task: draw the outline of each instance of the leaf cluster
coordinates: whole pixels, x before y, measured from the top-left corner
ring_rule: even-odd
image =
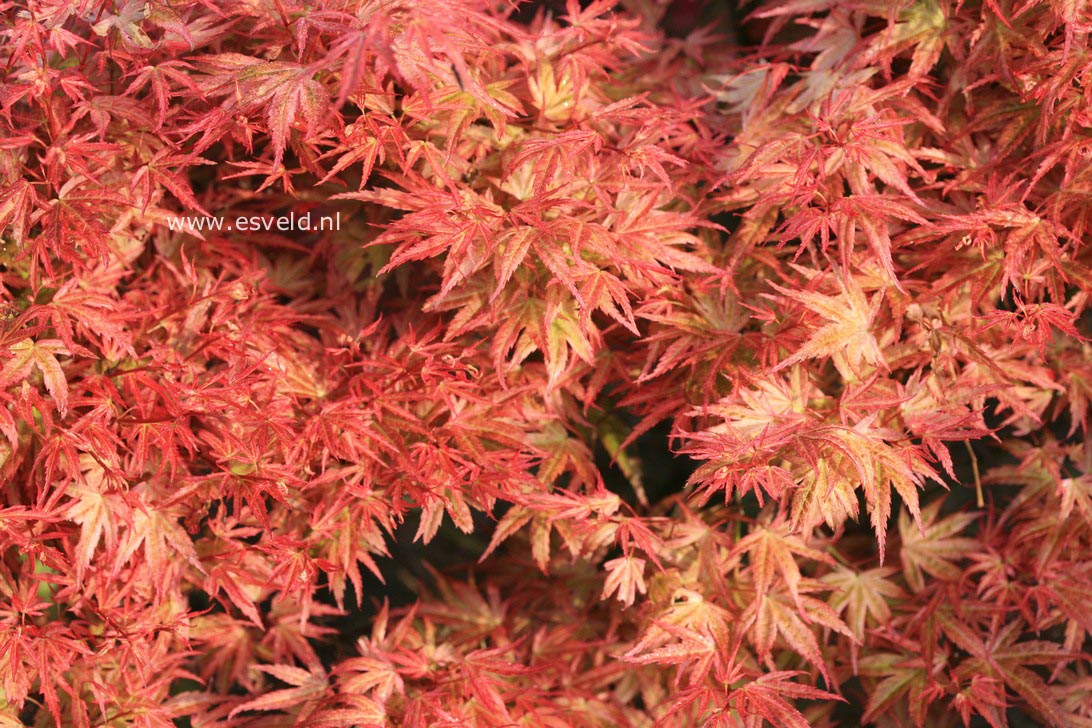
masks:
[[[1091,726],[1092,538],[1090,164],[1091,12],[1080,2],[770,0],[752,7],[741,28],[701,25],[676,38],[681,16],[712,3],[599,0],[522,8],[503,0],[227,0],[29,0],[0,6],[0,726],[763,726],[1009,726],[1020,717],[1058,728]],[[479,562],[451,575],[396,559],[405,540],[473,553]],[[655,484],[656,454],[639,446],[667,426],[673,452],[696,463],[690,480]],[[336,216],[336,229],[231,229],[237,217]],[[184,216],[216,216],[224,227],[178,227]],[[397,582],[416,591],[411,604],[389,604]]]

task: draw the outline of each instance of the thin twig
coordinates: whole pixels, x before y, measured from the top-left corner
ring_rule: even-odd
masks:
[[[971,458],[972,467],[976,493],[976,499],[977,507],[981,508],[984,507],[984,500],[978,462],[970,442],[965,440],[964,443]]]

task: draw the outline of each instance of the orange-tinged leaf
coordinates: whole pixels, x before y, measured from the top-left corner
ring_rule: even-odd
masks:
[[[833,572],[823,577],[822,581],[836,588],[830,598],[831,607],[839,614],[845,611],[847,624],[859,640],[863,640],[865,636],[865,628],[869,623],[882,625],[890,619],[892,614],[888,599],[894,600],[906,597],[903,589],[889,579],[898,571],[890,567],[882,567],[859,572],[839,565]]]
[[[914,447],[895,447],[887,442],[888,438],[895,439],[898,434],[874,428],[874,417],[870,415],[851,429],[841,428],[835,432],[844,452],[858,473],[873,527],[877,537],[881,562],[885,556],[886,531],[891,509],[891,487],[901,497],[915,524],[922,529],[918,490],[927,477],[939,481],[939,477],[924,461]]]
[[[764,674],[731,692],[730,699],[738,711],[743,715],[759,716],[771,725],[781,728],[810,728],[811,724],[788,699],[831,700],[845,701],[843,697],[810,686],[794,682],[792,678],[805,674],[800,671],[778,671]]]
[[[82,456],[81,461],[82,477],[70,483],[65,491],[72,499],[65,512],[65,517],[79,525],[81,530],[79,540],[76,546],[76,567],[80,578],[93,561],[98,544],[105,538],[108,549],[112,551],[117,543],[117,528],[115,509],[119,507],[118,499],[106,491],[105,474],[101,466],[88,456]]]
[[[884,627],[893,616],[889,600],[895,601],[905,598],[905,591],[889,579],[898,571],[890,566],[860,571],[838,565],[833,572],[822,577],[823,582],[834,587],[835,591],[830,595],[829,604],[837,615],[844,615],[845,622],[860,644],[865,642],[867,627]],[[855,670],[861,646],[855,642],[851,647],[852,662]]]
[[[645,560],[637,557],[629,556],[624,556],[605,562],[604,567],[608,573],[602,593],[601,598],[606,598],[617,591],[617,599],[627,607],[632,606],[637,593],[644,594],[647,590],[644,578]]]
[[[309,671],[290,665],[262,665],[257,668],[294,687],[270,692],[247,701],[233,708],[229,715],[229,719],[244,711],[266,711],[299,709],[303,711],[297,719],[303,721],[315,706],[317,700],[324,696],[329,687],[328,679],[321,667],[314,667]]]
[[[0,387],[5,387],[29,377],[33,370],[38,370],[42,375],[45,386],[56,405],[59,413],[63,416],[67,413],[68,395],[68,384],[60,364],[57,360],[57,355],[67,355],[69,351],[60,340],[53,339],[35,340],[27,338],[9,347],[10,356],[0,373]]]
[[[807,341],[791,355],[777,364],[773,372],[810,358],[840,355],[835,362],[848,378],[861,373],[863,363],[886,369],[884,356],[872,331],[873,321],[883,299],[883,291],[874,294],[871,301],[867,299],[861,287],[852,276],[847,276],[839,296],[830,296],[811,291],[791,291],[774,284],[770,285],[788,298],[799,302],[829,321],[813,332]]]
[[[930,675],[920,654],[909,657],[887,653],[877,653],[861,659],[859,672],[863,675],[883,677],[871,691],[861,720],[867,723],[873,721],[881,715],[888,714],[901,699],[910,703],[912,712],[916,714],[913,719],[916,726],[922,726],[924,722],[922,717],[929,704],[935,697],[925,691]]]
[[[799,585],[802,577],[795,556],[824,563],[832,564],[833,560],[828,555],[807,546],[799,536],[788,535],[782,524],[774,528],[758,526],[749,534],[735,544],[732,550],[732,555],[749,554],[756,593],[760,596],[766,595],[774,585],[776,576],[785,585],[795,602],[800,603]]]
[[[922,510],[922,522],[924,529],[919,528],[904,514],[900,514],[898,527],[902,542],[900,553],[905,577],[915,592],[925,589],[925,574],[946,581],[957,580],[963,572],[955,564],[980,545],[975,539],[955,536],[979,517],[977,513],[955,513],[938,520],[942,500],[936,499]]]

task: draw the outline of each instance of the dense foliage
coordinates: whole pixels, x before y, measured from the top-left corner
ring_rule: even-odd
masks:
[[[0,336],[0,726],[908,726],[1092,726],[1092,447],[1088,443],[1092,326],[1092,11],[1073,0],[776,0],[731,10],[714,3],[611,0],[523,5],[505,0],[26,0],[0,2],[0,206],[3,325]],[[177,230],[172,215],[257,216],[339,215],[338,230]]]

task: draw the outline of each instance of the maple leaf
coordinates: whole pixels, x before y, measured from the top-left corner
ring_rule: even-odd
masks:
[[[846,701],[842,697],[829,692],[795,682],[793,678],[805,674],[799,671],[777,671],[763,674],[739,688],[732,690],[729,697],[730,701],[741,714],[759,716],[772,725],[788,728],[808,728],[811,724],[788,699],[829,700]]]
[[[118,497],[107,492],[106,474],[102,467],[87,455],[80,458],[83,477],[67,485],[66,492],[72,499],[65,512],[65,517],[80,525],[80,537],[76,547],[77,578],[81,578],[94,559],[98,544],[105,538],[108,552],[115,552],[118,536],[117,518],[126,511],[121,507]]]
[[[182,562],[171,557],[179,557],[199,571],[203,571],[191,538],[178,522],[177,512],[172,516],[171,510],[157,503],[149,503],[145,501],[131,511],[131,526],[120,540],[116,557],[118,563],[128,561],[141,546],[155,586],[161,590],[167,590],[174,574],[182,566]],[[146,485],[141,485],[139,492],[142,496],[146,491]]]
[[[136,353],[132,350],[132,337],[119,322],[118,302],[107,294],[102,287],[93,286],[89,278],[81,281],[74,280],[67,282],[55,291],[41,312],[48,315],[49,320],[67,351],[71,352],[90,353],[76,342],[76,330],[91,331],[100,338],[103,354],[114,354],[118,348],[131,355]]]
[[[32,184],[28,180],[21,179],[16,181],[0,193],[0,229],[5,230],[11,229],[12,238],[16,245],[22,246],[29,224],[31,214],[38,204],[37,195]]]
[[[772,371],[783,369],[806,359],[833,355],[835,364],[846,378],[853,378],[862,372],[862,363],[886,368],[884,356],[872,331],[873,323],[884,297],[883,292],[874,294],[870,303],[855,278],[850,276],[844,281],[840,281],[843,293],[834,297],[811,291],[791,291],[772,283],[771,287],[790,299],[801,303],[830,322],[817,329],[802,346],[786,359],[779,362]]]
[[[1011,312],[998,310],[991,312],[987,318],[987,324],[980,331],[988,330],[991,326],[1002,325],[1013,339],[1019,339],[1033,344],[1038,348],[1040,355],[1045,357],[1047,344],[1055,339],[1054,329],[1078,339],[1083,339],[1074,324],[1076,318],[1074,313],[1057,304],[1049,303],[1027,304],[1021,300],[1016,300],[1016,311]]]
[[[810,596],[801,595],[790,601],[785,599],[783,594],[771,593],[760,597],[749,604],[743,615],[750,628],[752,640],[758,658],[768,661],[774,653],[775,642],[779,636],[792,650],[817,668],[829,680],[829,669],[813,627],[817,625],[844,635],[852,642],[857,641],[851,631],[825,602]]]
[[[177,171],[170,169],[170,167],[180,167],[184,169],[194,165],[212,164],[211,161],[191,155],[172,154],[166,150],[158,153],[136,172],[131,183],[134,189],[144,189],[140,199],[143,206],[150,204],[159,186],[167,190],[188,209],[197,211],[207,216],[209,214],[196,198],[188,180]]]
[[[927,477],[940,482],[939,476],[926,464],[914,447],[895,449],[881,440],[884,433],[871,427],[874,417],[870,416],[851,429],[839,429],[836,436],[860,477],[871,519],[877,538],[881,563],[884,559],[887,523],[890,515],[891,487],[895,490],[902,499],[919,530],[924,530],[919,507],[918,489]]]
[[[862,721],[867,723],[891,712],[893,707],[903,700],[909,704],[911,717],[916,726],[924,726],[926,714],[930,705],[938,697],[933,686],[933,675],[943,667],[941,661],[932,666],[920,652],[912,653],[875,652],[860,659],[859,674],[867,678],[880,677],[879,682],[870,690]]]
[[[605,580],[601,598],[606,598],[617,591],[617,599],[627,607],[632,606],[637,593],[644,594],[647,590],[644,578],[645,560],[637,557],[629,556],[624,556],[605,562],[604,567],[608,573]]]
[[[775,575],[779,577],[798,606],[801,605],[799,587],[802,578],[795,556],[833,565],[833,560],[829,555],[806,546],[800,537],[788,534],[784,524],[775,524],[771,527],[757,527],[733,546],[732,555],[749,554],[755,589],[759,597],[766,596],[775,582]]]
[[[822,577],[822,581],[835,588],[828,600],[832,609],[840,616],[844,613],[845,622],[857,640],[851,647],[851,657],[855,672],[861,644],[866,641],[866,627],[886,625],[893,615],[889,601],[897,601],[905,597],[905,592],[889,578],[898,571],[890,567],[883,567],[861,571],[838,565],[834,571]]]
[[[924,574],[946,581],[959,579],[963,571],[955,563],[980,546],[975,539],[956,536],[979,517],[976,513],[955,513],[939,519],[942,500],[938,498],[922,509],[921,520],[922,528],[915,527],[905,514],[900,514],[898,528],[901,539],[900,555],[906,580],[915,591],[922,591],[926,586]]]
[[[0,386],[8,386],[28,378],[35,369],[41,373],[45,386],[62,417],[67,413],[69,388],[64,372],[56,356],[69,354],[68,350],[60,340],[52,339],[33,340],[28,338],[8,347],[9,358],[0,371]]]
[[[671,603],[650,622],[638,641],[624,655],[624,659],[640,664],[679,665],[680,670],[691,664],[690,684],[700,684],[713,669],[719,671],[725,667],[724,653],[729,647],[731,616],[728,611],[705,599],[700,593],[680,588],[672,594]]]
[[[203,57],[196,63],[209,77],[202,79],[202,89],[212,96],[228,96],[223,108],[230,110],[239,109],[247,110],[262,106],[266,107],[266,120],[273,148],[272,169],[277,170],[286,149],[290,130],[300,116],[309,135],[317,132],[330,106],[330,98],[322,84],[314,78],[317,68],[283,61],[267,61],[237,53],[225,53]]]
[[[973,714],[981,715],[992,728],[1005,728],[1008,724],[1004,712],[1008,705],[1003,684],[1000,680],[983,675],[972,675],[967,686],[953,699],[953,703],[958,710],[965,726],[969,725]]]
[[[946,608],[938,611],[938,619],[946,635],[972,656],[960,664],[955,671],[962,676],[982,675],[999,680],[1027,702],[1048,725],[1057,728],[1068,726],[1070,722],[1047,683],[1027,666],[1040,665],[1055,665],[1080,657],[1064,650],[1060,645],[1045,641],[1020,641],[1020,622],[1011,622],[984,641]]]
[[[258,669],[292,686],[292,687],[270,692],[236,705],[229,714],[229,718],[233,718],[239,713],[247,711],[290,711],[295,710],[297,721],[305,720],[315,709],[319,700],[326,695],[329,689],[328,677],[321,667],[316,666],[307,671],[293,665],[260,665]]]
[[[134,95],[150,85],[150,93],[155,100],[158,111],[157,128],[161,128],[167,120],[170,99],[177,94],[171,87],[171,83],[181,86],[196,94],[200,90],[187,72],[193,69],[193,65],[181,60],[168,60],[157,64],[144,66],[132,74],[133,79],[123,95]]]
[[[315,728],[354,728],[358,726],[370,727],[383,725],[387,716],[386,712],[380,704],[375,701],[360,695],[345,695],[339,697],[339,707],[321,707],[309,715],[308,723]]]
[[[103,14],[98,22],[93,25],[91,29],[96,35],[105,36],[112,30],[116,30],[126,45],[140,49],[147,49],[153,47],[153,42],[143,30],[141,21],[145,19],[144,6],[135,0],[131,0],[118,10],[116,14],[110,13]]]

